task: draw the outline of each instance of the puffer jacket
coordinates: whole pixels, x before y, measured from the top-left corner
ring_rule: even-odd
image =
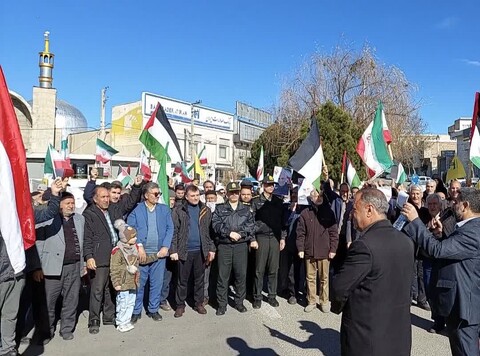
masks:
[[[172,217],[174,228],[173,236],[169,254],[177,253],[180,260],[185,261],[187,258],[188,252],[187,248],[189,233],[190,217],[188,211],[188,202],[185,200],[175,206],[172,211]],[[209,208],[201,202],[199,202],[199,226],[201,245],[201,250],[204,258],[206,259],[208,255],[208,252],[215,252],[215,246],[211,236],[211,228],[212,214]]]
[[[247,206],[239,202],[236,211],[231,206],[229,202],[217,205],[212,220],[212,226],[215,233],[215,240],[217,244],[232,244],[245,243],[254,239],[255,229],[255,223],[254,218],[249,206]],[[237,241],[232,241],[229,236],[231,232],[236,232],[240,234],[241,238]]]

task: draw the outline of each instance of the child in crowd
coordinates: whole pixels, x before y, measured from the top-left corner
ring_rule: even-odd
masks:
[[[138,247],[136,240],[137,231],[132,227],[127,225],[123,219],[117,219],[114,224],[119,234],[119,241],[116,247],[112,249],[110,268],[110,275],[113,286],[117,292],[116,301],[116,320],[117,330],[121,332],[131,331],[134,327],[130,321],[132,316],[136,298],[136,293],[139,275],[138,268],[139,264]],[[158,259],[158,255],[147,255],[147,259],[144,264],[152,263]]]

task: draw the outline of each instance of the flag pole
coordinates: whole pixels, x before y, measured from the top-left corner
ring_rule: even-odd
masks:
[[[342,184],[344,181],[344,176],[346,165],[346,150],[344,150],[343,158],[342,163],[341,181]]]

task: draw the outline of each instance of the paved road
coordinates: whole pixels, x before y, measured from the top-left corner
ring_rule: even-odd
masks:
[[[253,310],[250,303],[245,303],[249,311],[243,314],[238,313],[235,309],[229,308],[224,316],[217,317],[213,308],[207,307],[208,315],[200,315],[189,308],[181,319],[175,319],[172,312],[163,312],[163,321],[155,322],[145,316],[137,323],[135,329],[122,335],[111,326],[103,326],[98,335],[88,335],[86,312],[80,317],[74,341],[63,341],[58,335],[45,347],[21,346],[20,351],[29,356],[42,354],[55,356],[66,355],[179,355],[183,354],[214,355],[318,355],[336,356],[340,355],[339,338],[340,316],[330,313],[324,314],[317,310],[307,314],[300,305],[289,306],[284,299],[280,299],[280,308],[273,308],[265,303],[260,310]],[[431,355],[441,356],[450,354],[447,337],[442,335],[432,335],[425,330],[430,324],[428,312],[412,307],[413,342],[412,355],[416,356]]]

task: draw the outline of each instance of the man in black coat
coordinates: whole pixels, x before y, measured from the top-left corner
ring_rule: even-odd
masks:
[[[355,197],[353,215],[355,227],[360,235],[350,246],[344,263],[333,280],[331,290],[332,311],[336,313],[342,312],[341,339],[341,356],[402,356],[410,355],[411,345],[410,288],[412,279],[414,260],[414,244],[407,236],[393,228],[386,216],[389,206],[385,196],[379,189],[367,188],[359,191]]]
[[[411,223],[403,229],[414,241],[426,250],[429,254],[440,262],[435,292],[438,298],[437,312],[441,316],[445,316],[451,349],[453,356],[479,355],[480,307],[480,238],[478,232],[480,228],[480,191],[473,188],[462,188],[455,200],[454,208],[456,221],[458,221],[456,230],[446,238],[442,240],[435,239],[418,217],[417,213],[411,204],[405,204],[402,212]],[[435,233],[441,233],[443,227],[439,219],[435,219]]]
[[[101,186],[96,186],[93,199],[94,204],[90,205],[83,213],[85,220],[85,231],[83,248],[83,252],[87,267],[90,272],[91,286],[89,308],[89,332],[92,334],[98,334],[100,325],[100,312],[103,304],[103,325],[114,325],[115,313],[115,302],[114,304],[115,293],[110,282],[110,257],[112,249],[116,244],[118,240],[117,233],[113,225],[115,221],[113,216],[109,211],[109,193],[107,189]]]
[[[232,270],[235,278],[235,308],[242,313],[246,312],[247,310],[243,303],[246,295],[246,283],[248,252],[248,248],[247,243],[253,238],[255,230],[255,224],[253,216],[248,206],[239,201],[240,186],[234,182],[230,182],[227,186],[227,192],[228,200],[226,203],[217,205],[212,218],[212,225],[215,235],[218,248],[218,254],[217,258],[218,266],[217,295],[218,307],[216,315],[220,316],[225,314],[228,301],[228,292],[229,282]]]
[[[178,280],[176,292],[176,310],[174,316],[178,318],[184,315],[185,309],[185,301],[187,297],[188,283],[191,275],[193,274],[194,284],[194,297],[195,305],[194,310],[201,314],[206,314],[207,312],[204,306],[204,277],[206,265],[213,261],[215,254],[215,246],[210,235],[210,230],[212,215],[210,208],[200,202],[200,192],[198,186],[190,185],[186,188],[185,201],[181,204],[176,205],[172,212],[172,218],[174,226],[174,230],[172,242],[170,249],[170,259],[173,261],[178,261]]]

